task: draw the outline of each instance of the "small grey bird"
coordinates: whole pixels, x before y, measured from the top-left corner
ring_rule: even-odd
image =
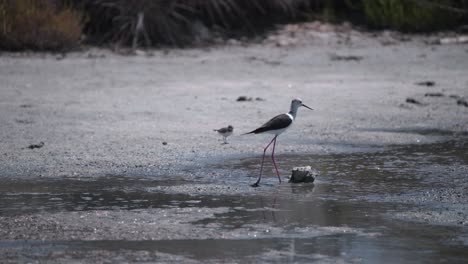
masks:
[[[232,135],[233,131],[233,126],[229,125],[229,126],[218,129],[214,129],[217,133],[223,137],[223,140],[224,144],[228,144],[227,139],[228,136]]]

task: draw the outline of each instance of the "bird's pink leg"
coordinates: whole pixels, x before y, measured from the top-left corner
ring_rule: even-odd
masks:
[[[272,140],[264,149],[262,160],[260,172],[259,178],[257,179],[256,183],[253,184],[252,187],[258,187],[260,181],[262,176],[263,166],[264,162],[265,154],[270,145],[275,141],[277,136],[275,136]]]
[[[275,136],[273,145],[272,156],[271,155],[273,163],[276,170],[277,175],[280,183],[281,183],[281,179],[280,176],[276,163],[275,164],[274,154],[276,142],[276,136]]]

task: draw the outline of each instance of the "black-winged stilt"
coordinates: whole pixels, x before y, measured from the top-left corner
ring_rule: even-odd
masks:
[[[224,144],[228,144],[227,141],[227,137],[231,135],[232,135],[233,131],[233,126],[229,125],[229,126],[218,129],[214,129],[214,131],[218,132],[218,134],[222,136]]]
[[[301,99],[294,99],[291,103],[290,111],[287,113],[278,115],[274,117],[260,127],[250,132],[243,134],[252,134],[269,133],[275,135],[271,141],[264,149],[261,166],[260,174],[257,181],[251,187],[258,187],[262,176],[263,166],[264,162],[265,154],[270,145],[273,143],[272,158],[273,164],[274,164],[279,181],[281,183],[280,175],[274,158],[274,154],[276,142],[277,137],[291,126],[296,117],[298,108],[301,106],[303,106],[311,110],[314,110],[302,103]]]

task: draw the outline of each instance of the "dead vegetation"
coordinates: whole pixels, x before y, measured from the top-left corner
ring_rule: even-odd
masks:
[[[27,49],[36,50],[61,50],[70,48],[78,45],[82,32],[82,21],[83,17],[81,13],[70,6],[54,4],[51,0],[17,0],[13,1],[5,0],[0,0],[0,49],[13,50],[23,50]]]

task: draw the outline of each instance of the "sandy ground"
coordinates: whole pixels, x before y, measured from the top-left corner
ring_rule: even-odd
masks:
[[[379,130],[406,129],[434,129],[452,131],[468,131],[468,107],[459,106],[449,95],[468,96],[467,47],[463,45],[430,45],[427,37],[412,37],[407,41],[384,42],[389,36],[370,37],[366,34],[352,31],[346,35],[347,43],[341,43],[343,38],[332,33],[318,33],[309,37],[310,41],[278,48],[273,42],[245,46],[234,45],[208,49],[154,51],[152,56],[145,55],[124,57],[100,49],[71,54],[60,60],[53,55],[33,55],[21,56],[5,54],[0,58],[0,122],[1,176],[29,177],[94,176],[109,173],[152,173],[195,163],[201,160],[238,155],[258,155],[269,140],[269,136],[238,136],[259,126],[276,114],[288,111],[291,98],[299,97],[315,110],[300,109],[295,127],[279,138],[278,153],[298,152],[302,153],[334,151],[345,145],[368,144],[394,144],[423,142],[425,137]],[[233,124],[235,135],[229,139],[231,144],[221,145],[212,129]],[[362,56],[360,61],[333,60],[333,55]],[[236,102],[237,96],[261,97],[264,101]],[[405,103],[408,96],[427,104],[422,106]],[[442,92],[445,97],[423,97],[427,92]],[[421,81],[435,81],[432,87],[414,85]],[[30,150],[28,145],[45,142],[43,148]]]
[[[0,179],[6,183],[0,186],[2,192],[25,189],[41,192],[51,192],[49,184],[72,184],[77,192],[71,199],[70,206],[52,213],[27,214],[10,218],[8,210],[1,211],[0,254],[14,261],[25,247],[17,247],[14,241],[28,240],[29,260],[36,258],[34,247],[53,247],[34,244],[42,240],[136,240],[231,239],[247,239],[258,226],[246,226],[239,230],[214,229],[213,233],[206,233],[207,229],[187,224],[231,213],[235,206],[229,197],[219,200],[219,195],[233,195],[243,203],[249,203],[245,197],[257,199],[277,197],[270,193],[264,195],[249,187],[256,175],[258,159],[270,135],[240,135],[259,126],[274,115],[288,111],[291,99],[298,97],[315,110],[300,109],[294,126],[278,139],[277,153],[286,160],[280,163],[282,172],[287,172],[293,164],[319,159],[326,164],[335,164],[338,169],[359,171],[357,167],[347,167],[355,160],[333,155],[408,145],[425,145],[419,150],[406,151],[405,158],[420,153],[433,154],[432,143],[455,137],[466,137],[468,130],[468,107],[456,103],[461,98],[468,98],[468,45],[432,45],[436,36],[404,36],[387,32],[376,34],[349,31],[337,33],[326,31],[308,31],[286,39],[274,35],[260,43],[245,44],[236,42],[213,48],[140,52],[135,56],[123,56],[99,49],[62,55],[44,54],[1,54],[0,62]],[[465,226],[468,222],[467,202],[466,155],[463,151],[467,140],[460,143],[434,146],[445,153],[457,150],[454,156],[436,166],[429,166],[439,158],[415,160],[404,158],[422,167],[429,164],[422,172],[432,176],[427,185],[439,186],[426,193],[425,188],[416,196],[401,196],[397,189],[385,197],[386,202],[404,203],[412,199],[426,206],[431,203],[456,204],[456,209],[404,208],[389,217],[436,224]],[[95,201],[84,194],[87,187],[97,191],[102,187],[117,188],[120,176],[129,178],[120,182],[126,185],[136,177],[144,179],[133,192],[138,193],[149,178],[148,187],[152,200],[163,201],[153,204],[136,202],[143,211],[102,210],[99,203],[90,211],[82,212],[80,201]],[[373,229],[347,228],[344,220],[342,227],[316,231],[323,235],[348,232],[372,241]],[[132,251],[117,254],[113,260],[154,260],[149,249],[143,256]],[[190,262],[171,248],[157,255],[161,262],[181,261]],[[234,133],[224,145],[213,130],[229,124],[234,125]],[[97,243],[86,260],[102,262],[110,255],[101,251]],[[452,191],[432,180],[450,169],[448,181],[457,186]],[[188,206],[201,202],[189,196],[209,196],[215,206]],[[267,226],[269,230],[282,239],[297,234]],[[324,258],[319,254],[312,259],[330,263],[343,260],[343,256]],[[288,203],[297,198],[291,188],[282,197]],[[163,181],[200,182],[192,185],[163,184]],[[361,164],[378,158],[365,155],[355,159]],[[92,188],[80,181],[97,180],[99,184]],[[398,150],[379,159],[391,159],[400,155]],[[73,251],[57,257],[65,261],[73,257]],[[252,101],[236,102],[239,96],[253,97]],[[324,183],[318,194],[329,195]],[[434,85],[416,85],[424,81],[433,81]],[[30,145],[42,143],[43,147],[29,149]],[[344,179],[354,184],[360,183],[356,178]],[[422,104],[407,103],[407,98],[414,99]],[[442,93],[442,96],[424,96],[428,93]],[[466,231],[460,241],[466,247]],[[464,161],[445,167],[445,162]],[[174,199],[186,205],[171,204]],[[301,194],[309,195],[309,190],[300,190]],[[392,213],[376,210],[378,215]],[[302,224],[302,216],[293,219]],[[108,196],[118,197],[113,190]],[[233,246],[220,243],[220,248]],[[391,172],[399,175],[395,166]],[[224,172],[227,180],[220,180]]]

